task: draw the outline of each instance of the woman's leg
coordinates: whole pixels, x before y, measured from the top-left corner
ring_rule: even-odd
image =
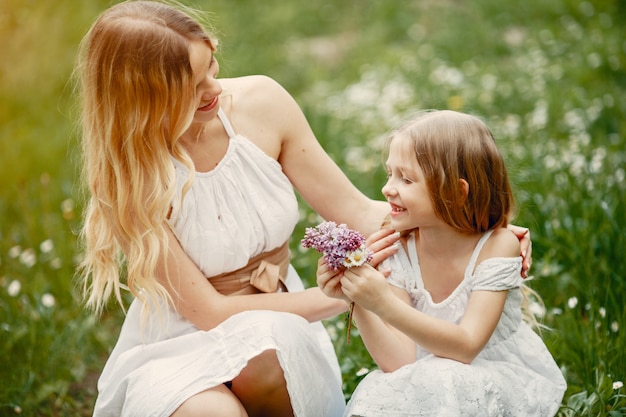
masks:
[[[234,394],[225,385],[220,385],[192,396],[181,405],[170,417],[248,417],[244,407]]]
[[[249,361],[247,366],[232,382],[232,391],[240,400],[250,417],[293,417],[293,411],[287,389],[283,370],[280,365],[275,350],[267,350]]]

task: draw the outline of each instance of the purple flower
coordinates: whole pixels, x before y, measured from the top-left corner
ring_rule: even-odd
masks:
[[[337,225],[334,221],[325,221],[314,227],[306,229],[304,237],[301,242],[303,247],[308,248],[312,248],[323,254],[325,260],[329,267],[335,270],[343,268],[349,268],[353,266],[359,266],[371,260],[372,256],[372,252],[365,247],[365,237],[357,231],[350,229],[344,224]]]

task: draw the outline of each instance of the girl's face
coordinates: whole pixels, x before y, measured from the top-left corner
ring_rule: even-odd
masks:
[[[412,146],[409,139],[400,135],[394,137],[390,145],[389,154],[386,164],[388,179],[381,191],[391,206],[391,227],[398,231],[404,231],[440,223],[439,219],[435,216],[428,189],[423,173],[414,158]]]
[[[201,41],[190,43],[190,63],[192,67],[195,89],[196,110],[193,119],[194,122],[201,123],[206,123],[215,117],[219,109],[219,96],[222,91],[221,85],[216,78],[219,71],[219,65],[214,57],[213,52],[207,44]]]

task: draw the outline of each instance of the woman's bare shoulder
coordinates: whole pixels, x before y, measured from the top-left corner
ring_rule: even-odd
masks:
[[[244,97],[246,101],[255,100],[269,100],[268,94],[275,95],[288,95],[285,89],[275,80],[270,77],[263,75],[251,75],[232,78],[221,78],[220,82],[223,88],[223,95],[227,96],[229,95],[238,100]]]

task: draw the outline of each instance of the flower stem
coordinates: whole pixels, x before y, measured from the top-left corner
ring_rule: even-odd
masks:
[[[348,314],[347,319],[347,331],[346,340],[347,344],[351,344],[351,337],[352,317],[355,304],[354,302],[351,302],[349,306]]]

